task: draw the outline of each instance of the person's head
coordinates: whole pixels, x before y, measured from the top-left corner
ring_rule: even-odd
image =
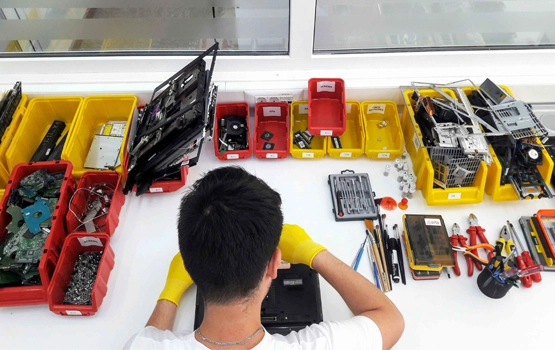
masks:
[[[276,277],[281,255],[277,248],[282,230],[283,220],[280,195],[260,179],[250,174],[240,167],[222,167],[209,172],[201,179],[194,183],[190,191],[182,199],[179,213],[178,226],[179,247],[186,269],[202,293],[207,303],[226,304],[250,298],[256,291],[269,288],[272,278]]]

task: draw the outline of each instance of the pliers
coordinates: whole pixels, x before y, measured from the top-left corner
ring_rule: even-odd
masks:
[[[480,260],[477,249],[481,247],[477,245],[477,236],[478,236],[482,244],[487,244],[485,245],[491,246],[488,241],[484,234],[485,230],[480,226],[479,226],[477,217],[471,213],[469,216],[469,222],[470,226],[467,232],[470,236],[469,244],[473,248],[472,253],[475,256]],[[481,271],[483,266],[478,260],[474,260],[477,269]],[[487,255],[489,261],[494,257],[493,250],[492,250]]]
[[[461,272],[458,264],[457,253],[458,250],[454,248],[459,246],[464,247],[466,246],[467,238],[460,234],[460,228],[458,224],[454,223],[452,227],[452,231],[453,233],[450,237],[451,244],[453,248],[454,260],[455,261],[454,270],[455,275],[460,276]],[[467,269],[468,276],[473,276],[474,267],[471,256],[465,256],[467,264]]]
[[[482,243],[474,246],[466,246],[462,247],[456,246],[452,246],[453,251],[458,251],[463,252],[465,258],[470,258],[476,263],[480,264],[480,266],[487,266],[490,262],[481,258],[473,253],[476,249],[483,248],[488,250],[492,252],[495,250],[495,247],[489,244]]]

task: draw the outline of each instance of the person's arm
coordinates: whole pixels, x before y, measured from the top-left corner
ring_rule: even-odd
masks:
[[[390,349],[399,339],[404,330],[404,318],[395,305],[378,289],[367,279],[327,251],[321,251],[314,258],[312,262],[312,267],[336,289],[354,315],[365,316],[374,321],[380,330],[382,337],[383,349]]]
[[[156,328],[160,330],[172,330],[174,323],[177,310],[177,305],[170,301],[161,299],[157,303],[154,310],[147,323],[145,327],[151,326]]]

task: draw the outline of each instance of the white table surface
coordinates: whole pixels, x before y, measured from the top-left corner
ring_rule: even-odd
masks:
[[[169,262],[177,251],[176,214],[184,188],[174,193],[136,196],[128,195],[121,213],[120,223],[112,238],[111,244],[115,254],[115,266],[110,276],[107,294],[97,314],[91,317],[61,317],[50,312],[47,305],[0,308],[0,349],[121,349],[131,336],[142,329],[151,313],[165,281]],[[476,271],[473,277],[466,277],[466,261],[459,255],[462,276],[430,281],[415,281],[407,273],[407,285],[394,284],[393,291],[387,294],[405,316],[406,330],[394,349],[479,349],[509,347],[516,349],[553,348],[550,319],[554,313],[555,273],[544,272],[542,282],[529,289],[512,289],[504,299],[492,300],[482,294],[476,285]],[[263,179],[282,195],[285,222],[302,225],[312,237],[349,265],[365,236],[364,222],[335,222],[331,212],[332,204],[326,176],[347,169],[369,174],[376,197],[389,196],[400,199],[394,169],[389,177],[382,176],[383,168],[392,161],[371,161],[364,157],[357,160],[338,160],[327,157],[319,160],[300,160],[290,157],[284,160],[261,160],[253,158],[241,161],[221,162],[215,158],[211,142],[204,147],[199,165],[190,169],[187,187],[209,170],[224,165],[239,165]],[[525,215],[532,215],[540,209],[553,207],[554,201],[547,199],[494,204],[487,195],[480,205],[428,207],[419,190],[410,202],[408,210],[385,212],[390,229],[396,223],[400,226],[402,214],[441,214],[449,230],[455,221],[466,231],[468,214],[472,212],[476,214],[490,242],[494,242],[506,220],[511,220],[519,232],[518,218]],[[323,312],[325,321],[350,318],[351,313],[335,290],[321,278]],[[192,329],[196,288],[192,287],[185,294],[179,309],[175,326],[176,330]],[[363,256],[359,272],[372,280],[367,257]]]

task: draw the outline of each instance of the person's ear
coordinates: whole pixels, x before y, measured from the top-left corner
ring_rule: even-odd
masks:
[[[272,256],[268,265],[268,267],[267,274],[273,279],[277,278],[277,274],[278,268],[281,262],[281,252],[279,248],[276,248],[276,249],[272,255]]]

